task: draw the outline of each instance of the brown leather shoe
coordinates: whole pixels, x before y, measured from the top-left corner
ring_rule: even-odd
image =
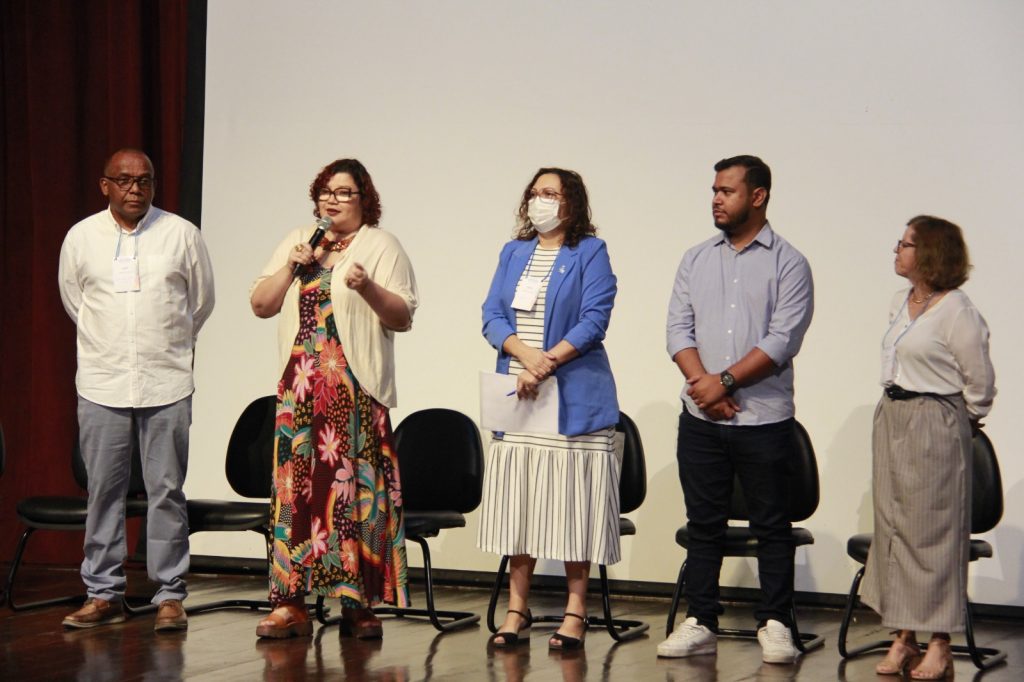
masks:
[[[256,632],[258,637],[279,639],[295,637],[308,636],[312,634],[313,626],[309,620],[308,613],[304,607],[286,603],[278,606],[265,618],[259,622]]]
[[[180,600],[174,599],[169,599],[161,602],[157,614],[154,627],[154,631],[158,632],[165,631],[185,630],[188,626],[186,613]]]
[[[382,623],[369,608],[354,609],[343,608],[342,617],[339,623],[340,634],[352,636],[358,639],[381,639],[383,634]]]
[[[114,602],[96,598],[91,598],[86,600],[82,608],[65,617],[62,622],[63,626],[71,628],[90,628],[104,625],[124,622],[126,618],[121,601]]]

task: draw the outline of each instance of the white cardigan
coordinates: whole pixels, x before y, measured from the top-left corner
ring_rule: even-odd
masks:
[[[358,382],[377,401],[390,409],[397,405],[394,366],[394,330],[384,327],[377,315],[359,294],[344,285],[343,278],[353,263],[360,263],[374,282],[402,298],[408,307],[411,319],[418,305],[418,292],[411,264],[396,237],[380,229],[364,225],[358,230],[351,244],[340,256],[333,268],[331,295],[334,319],[346,358]],[[279,357],[279,374],[283,374],[291,355],[299,325],[298,299],[299,295],[299,278],[295,278],[287,292],[281,308],[278,329]],[[289,252],[296,244],[308,242],[314,227],[305,227],[291,231],[279,244],[263,270],[250,289],[250,296],[262,280],[274,274],[287,263]]]

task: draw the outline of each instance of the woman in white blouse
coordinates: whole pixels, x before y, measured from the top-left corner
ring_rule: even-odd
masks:
[[[877,673],[898,675],[922,654],[914,631],[932,631],[926,653],[910,671],[912,679],[941,679],[953,668],[948,633],[963,631],[970,529],[972,432],[991,408],[995,392],[994,373],[989,357],[989,331],[983,318],[960,287],[967,279],[970,267],[967,249],[959,226],[934,216],[913,217],[895,248],[895,273],[908,279],[912,287],[898,292],[890,306],[889,325],[882,342],[882,383],[886,390],[875,411],[873,437],[874,536],[866,568],[862,600],[882,615],[882,625],[900,630],[884,660],[876,668]]]

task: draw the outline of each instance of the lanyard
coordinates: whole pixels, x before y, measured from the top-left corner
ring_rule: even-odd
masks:
[[[910,330],[914,325],[923,315],[929,308],[934,297],[934,293],[927,301],[924,308],[918,316],[910,320],[910,322],[904,330],[898,334],[892,344],[892,348],[895,348],[898,343]],[[903,312],[907,309],[912,290],[908,294],[896,316],[894,318],[883,337],[882,346],[884,350],[885,346],[885,339],[887,339],[893,328],[900,319]]]
[[[118,240],[116,246],[114,259],[117,260],[120,258],[120,253],[122,238],[125,234],[123,229],[118,225]],[[128,235],[134,237],[135,237],[133,259],[138,259],[139,253],[139,248],[138,233],[139,227],[135,227],[137,228]]]
[[[530,272],[534,257],[539,248],[539,244],[531,253],[523,273],[526,277],[530,277]],[[552,262],[550,267],[546,275],[540,279],[541,283],[547,281],[550,277],[557,256],[560,251],[560,246],[559,249],[555,251],[555,258]]]

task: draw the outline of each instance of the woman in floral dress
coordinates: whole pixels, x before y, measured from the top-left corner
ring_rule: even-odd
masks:
[[[313,227],[297,229],[284,238],[252,288],[251,303],[255,315],[265,318],[280,314],[279,337],[283,375],[278,385],[272,508],[273,556],[270,568],[270,598],[275,610],[258,624],[257,636],[277,638],[309,635],[313,629],[303,600],[306,593],[342,599],[342,632],[359,637],[381,637],[383,627],[370,608],[380,602],[406,606],[408,597],[400,480],[388,410],[396,404],[393,345],[395,332],[409,330],[417,302],[417,287],[409,260],[395,237],[377,227],[381,213],[379,197],[366,169],[355,159],[342,159],[325,166],[309,187],[315,215],[328,230],[316,246],[310,244]]]

